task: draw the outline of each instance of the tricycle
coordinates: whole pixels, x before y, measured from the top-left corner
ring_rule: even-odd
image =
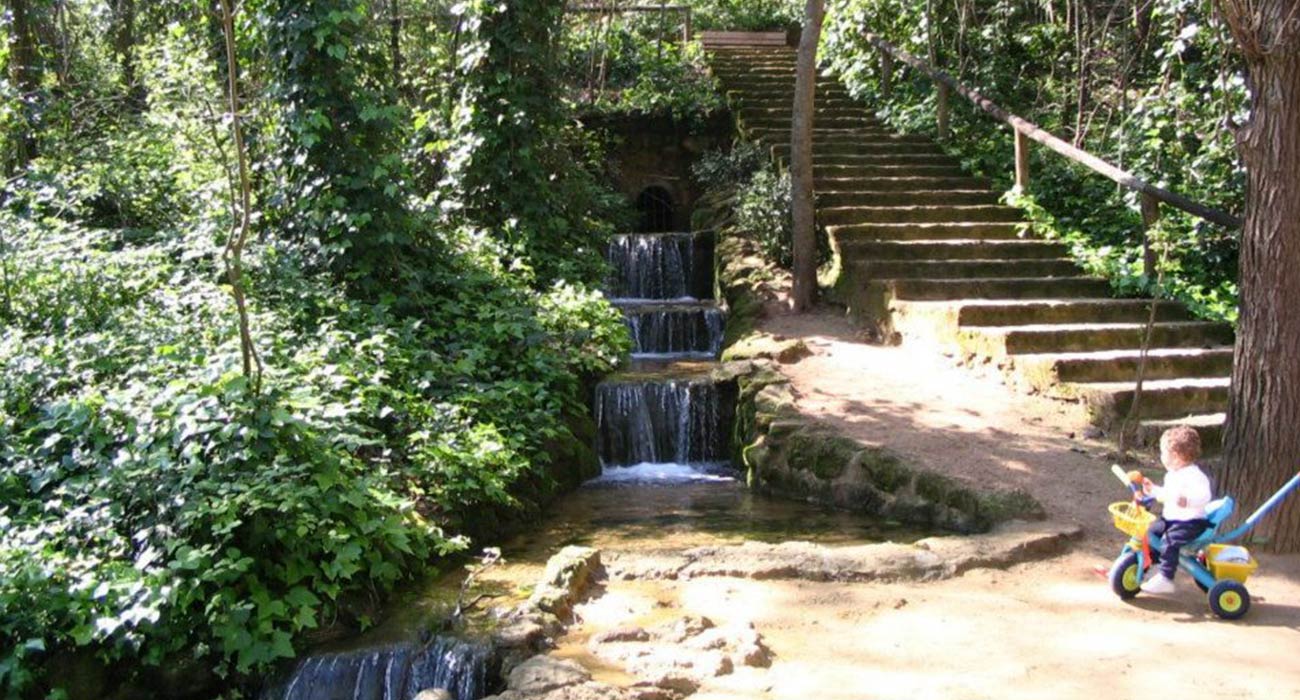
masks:
[[[1210,610],[1220,618],[1234,620],[1243,617],[1250,609],[1250,596],[1245,583],[1259,565],[1244,546],[1229,544],[1247,533],[1269,512],[1300,486],[1299,472],[1238,527],[1226,533],[1219,532],[1221,526],[1232,514],[1236,503],[1230,496],[1210,502],[1206,507],[1206,517],[1210,525],[1203,534],[1180,549],[1179,565],[1207,595]],[[1131,599],[1139,593],[1142,580],[1154,562],[1153,554],[1164,551],[1159,536],[1148,536],[1148,527],[1157,517],[1149,511],[1152,499],[1142,494],[1140,473],[1124,471],[1116,464],[1111,469],[1133,492],[1133,500],[1113,503],[1109,507],[1116,528],[1129,535],[1129,539],[1112,565],[1108,577],[1113,590],[1121,599]]]

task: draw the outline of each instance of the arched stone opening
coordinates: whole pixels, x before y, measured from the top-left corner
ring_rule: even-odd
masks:
[[[649,186],[642,190],[636,201],[636,208],[640,215],[639,232],[646,233],[654,233],[669,232],[673,230],[675,218],[675,207],[671,193],[662,186]]]

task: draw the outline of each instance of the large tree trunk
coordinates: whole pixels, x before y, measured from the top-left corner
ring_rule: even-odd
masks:
[[[1240,259],[1240,316],[1226,430],[1226,459],[1220,485],[1249,511],[1261,503],[1300,468],[1300,292],[1300,172],[1295,168],[1300,161],[1300,15],[1296,14],[1300,0],[1221,0],[1221,7],[1247,63],[1252,103],[1252,119],[1238,132],[1238,144],[1248,176],[1248,190]],[[1296,494],[1282,505],[1255,530],[1275,551],[1300,552],[1300,494]]]
[[[791,144],[791,165],[793,237],[793,274],[792,307],[796,312],[810,308],[816,293],[817,244],[816,244],[812,147],[815,101],[816,57],[824,13],[824,0],[807,0],[804,23],[798,50],[794,101],[792,109]]]

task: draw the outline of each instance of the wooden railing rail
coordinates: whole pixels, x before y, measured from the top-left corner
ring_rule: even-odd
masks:
[[[865,39],[881,51],[881,91],[886,97],[890,94],[895,60],[903,62],[934,80],[937,86],[937,120],[940,138],[947,137],[949,118],[948,96],[950,91],[960,93],[982,110],[1012,128],[1015,135],[1015,181],[1018,190],[1025,191],[1029,185],[1029,141],[1033,140],[1069,159],[1085,166],[1140,194],[1144,233],[1143,247],[1146,272],[1150,277],[1153,271],[1154,257],[1145,236],[1145,229],[1153,226],[1159,217],[1159,205],[1164,203],[1214,223],[1233,228],[1242,228],[1242,221],[1239,217],[1204,205],[1176,193],[1151,184],[1087,152],[1075,147],[1024,119],[1008,112],[978,92],[960,83],[952,77],[870,32],[864,32]]]

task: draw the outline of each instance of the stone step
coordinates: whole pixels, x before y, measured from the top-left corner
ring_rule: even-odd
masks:
[[[892,288],[894,299],[908,300],[1011,299],[1020,299],[1054,297],[1094,297],[1104,294],[1109,288],[1106,280],[1090,277],[1078,276],[1073,277],[944,279],[899,279],[886,282]]]
[[[900,135],[886,130],[875,130],[869,127],[860,127],[851,129],[814,127],[813,153],[817,154],[834,155],[867,155],[890,152],[897,153],[920,152],[943,153],[933,142],[921,136]],[[779,156],[789,152],[790,129],[763,129],[750,129],[749,133],[758,139],[768,140]]]
[[[840,178],[824,176],[815,178],[815,186],[817,190],[892,192],[903,192],[937,190],[979,190],[991,187],[990,181],[984,178],[965,176],[906,176],[859,178]]]
[[[903,260],[892,259],[880,260],[856,258],[845,255],[846,265],[858,280],[923,278],[928,279],[971,279],[1049,277],[1078,277],[1083,272],[1071,258],[1041,259],[1025,259]]]
[[[1094,299],[1042,299],[990,302],[973,302],[960,305],[956,315],[956,323],[961,326],[1011,326],[1035,324],[1120,323],[1145,323],[1150,317],[1150,301],[1143,299],[1125,299],[1098,298]],[[1189,321],[1189,314],[1183,305],[1165,301],[1157,307],[1157,321]]]
[[[947,260],[968,259],[1016,259],[1029,260],[1059,258],[1069,255],[1069,248],[1063,244],[1034,240],[990,240],[968,239],[938,240],[873,240],[844,237],[838,241],[842,255],[846,258],[869,258],[877,260],[914,260],[937,259]]]
[[[1043,392],[1054,393],[1056,386],[1063,383],[1135,382],[1141,357],[1140,350],[1127,349],[1108,351],[1063,353],[1048,353],[1017,355],[1015,359],[1015,371],[1033,387]],[[1231,375],[1234,349],[1228,345],[1208,348],[1153,348],[1148,352],[1144,372],[1145,379],[1153,380],[1174,379],[1181,377],[1227,377]]]
[[[942,240],[965,239],[1019,239],[1023,224],[999,222],[946,222],[942,223],[864,223],[827,226],[827,231],[836,241],[839,246],[854,240]]]
[[[735,103],[745,108],[778,109],[783,109],[788,113],[792,113],[792,105],[793,95],[769,96],[763,96],[749,95],[735,91],[724,91],[725,95]],[[858,109],[863,108],[863,102],[852,98],[838,97],[816,97],[814,104],[814,109]]]
[[[872,156],[882,154],[926,156],[921,161],[931,160],[931,156],[946,156],[950,164],[959,164],[957,160],[948,155],[936,144],[922,137],[897,134],[893,132],[868,128],[840,129],[825,131],[815,127],[812,148],[813,153],[822,156],[841,156],[849,159],[859,156]],[[775,155],[786,156],[790,153],[789,129],[771,131],[779,137],[773,141],[772,147]],[[855,164],[850,160],[846,160],[845,164]]]
[[[969,352],[996,357],[1011,355],[1137,349],[1141,348],[1146,324],[1138,322],[1117,323],[1040,324],[1009,326],[985,326],[963,325],[958,334],[960,345]],[[1226,324],[1196,321],[1160,321],[1152,327],[1151,348],[1203,348],[1227,345],[1232,343],[1232,328]],[[1101,287],[1089,296],[1100,296],[1107,291],[1104,281]],[[1053,296],[1067,296],[1061,292]]]
[[[790,120],[778,117],[756,116],[747,118],[742,115],[740,121],[746,128],[769,129],[787,131],[791,128]],[[868,128],[872,126],[855,117],[827,117],[815,119],[814,128],[834,128],[845,129]]]
[[[1228,377],[1212,378],[1186,378],[1144,381],[1138,416],[1142,418],[1177,418],[1193,414],[1203,414],[1227,407],[1230,382]],[[1094,423],[1104,426],[1117,426],[1128,413],[1136,392],[1134,382],[1067,383],[1060,386],[1062,393],[1078,398],[1086,405]]]
[[[1022,221],[1020,209],[1001,205],[987,204],[983,205],[915,205],[893,206],[853,206],[819,207],[817,213],[818,222],[828,226],[862,223],[904,223],[991,222],[1007,223]]]
[[[1164,431],[1177,425],[1187,425],[1195,428],[1201,437],[1203,449],[1211,452],[1221,450],[1223,443],[1226,412],[1217,412],[1188,415],[1174,418],[1145,420],[1140,422],[1135,435],[1136,444],[1146,447],[1158,446],[1160,437]]]
[[[815,120],[824,117],[854,117],[863,124],[884,129],[885,125],[881,122],[866,108],[859,106],[843,106],[827,107],[815,106],[814,111]],[[772,106],[742,106],[739,110],[742,116],[761,117],[775,117],[789,120],[792,116],[792,109],[788,105],[784,107]]]
[[[743,101],[747,100],[760,101],[772,101],[781,100],[793,103],[794,93],[792,88],[787,89],[778,87],[752,86],[729,84],[723,86],[724,93],[729,97],[734,96]],[[814,92],[814,105],[819,104],[822,99],[843,100],[852,100],[853,96],[843,87],[829,86],[818,86]]]
[[[867,154],[818,153],[814,148],[814,160],[817,165],[834,166],[910,165],[930,165],[960,167],[959,162],[944,153],[908,153],[895,151]],[[783,154],[777,157],[783,161],[789,159]],[[785,153],[789,152],[789,148],[782,148]],[[991,197],[993,192],[988,192]]]
[[[835,207],[845,206],[928,205],[954,205],[997,204],[998,196],[989,190],[947,190],[891,191],[818,190],[815,195],[818,206]],[[818,162],[823,162],[819,157]]]
[[[814,177],[819,178],[853,178],[922,176],[937,177],[957,177],[964,174],[962,169],[958,166],[945,165],[901,164],[863,166],[821,165],[814,164]]]

